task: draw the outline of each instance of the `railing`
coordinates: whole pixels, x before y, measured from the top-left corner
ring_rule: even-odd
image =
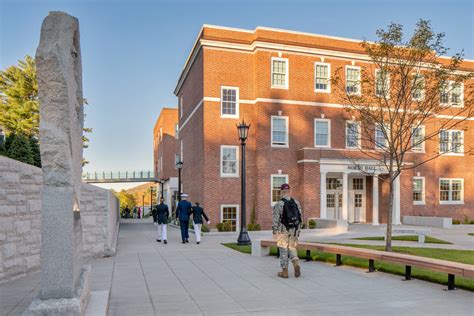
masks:
[[[153,171],[147,170],[141,170],[139,171],[130,171],[108,172],[90,172],[83,173],[82,178],[84,182],[91,183],[101,183],[124,182],[147,182],[156,181],[156,179]]]

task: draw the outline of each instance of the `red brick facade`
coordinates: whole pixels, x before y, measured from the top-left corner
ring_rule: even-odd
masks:
[[[178,108],[163,108],[154,126],[153,135],[154,146],[153,150],[154,156],[154,171],[157,179],[168,179],[172,177],[177,177],[177,172],[175,166],[175,154],[179,153],[179,141],[176,136],[176,126],[178,123]]]
[[[251,124],[247,145],[247,223],[254,209],[257,222],[267,229],[271,226],[272,215],[271,194],[271,175],[287,175],[295,196],[302,204],[305,218],[320,217],[321,191],[321,175],[329,169],[327,177],[341,176],[328,167],[337,162],[351,161],[347,158],[364,159],[368,158],[357,150],[345,149],[345,122],[352,119],[337,103],[338,97],[334,92],[328,93],[315,92],[314,84],[315,62],[330,63],[330,74],[340,67],[368,65],[366,56],[358,41],[262,28],[251,31],[204,26],[186,64],[175,91],[179,101],[179,122],[184,164],[182,178],[183,190],[192,202],[197,201],[202,204],[214,224],[221,221],[222,205],[240,205],[240,177],[222,177],[221,172],[221,145],[239,146],[236,124],[242,119]],[[400,178],[400,215],[426,215],[459,218],[466,216],[474,219],[474,196],[472,192],[474,177],[474,157],[470,155],[460,156],[445,156],[402,174]],[[372,200],[374,192],[378,192],[379,222],[387,222],[388,198],[388,183],[379,178],[377,191],[373,191],[373,178],[369,176],[350,173],[346,182],[351,187],[353,177],[363,178],[365,215],[363,221],[372,223],[374,204]],[[439,201],[439,178],[463,178],[464,203],[453,205],[441,205]],[[273,147],[271,143],[271,116],[288,117],[288,147]],[[238,118],[225,118],[221,116],[222,87],[238,87]],[[271,88],[271,65],[272,57],[288,59],[288,88]],[[330,149],[315,148],[315,118],[330,119]],[[418,175],[425,178],[425,205],[414,205],[412,198],[413,177]],[[463,122],[464,136],[464,146],[472,146],[474,121]],[[437,139],[425,144],[426,152],[438,149]],[[464,62],[461,69],[474,71],[474,62]],[[411,153],[406,161],[414,161],[424,153]],[[237,162],[240,170],[240,157]]]

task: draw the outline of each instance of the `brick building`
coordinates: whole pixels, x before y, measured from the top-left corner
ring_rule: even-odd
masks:
[[[178,187],[178,175],[175,164],[179,151],[178,128],[178,108],[163,108],[155,124],[153,132],[153,141],[154,147],[153,151],[154,157],[154,173],[158,179],[162,182],[158,188],[157,197],[161,196],[162,191],[166,203],[174,209]]]
[[[388,207],[388,182],[383,180],[384,169],[378,169],[376,160],[370,160],[357,149],[357,125],[337,101],[329,80],[337,67],[345,69],[346,81],[360,77],[360,67],[369,63],[359,41],[334,37],[258,27],[254,31],[204,25],[201,30],[183,69],[175,90],[179,106],[179,151],[184,163],[182,187],[192,201],[199,201],[210,215],[213,223],[229,220],[238,228],[240,207],[239,144],[236,124],[242,119],[251,124],[247,146],[247,223],[253,209],[257,223],[267,230],[271,225],[272,205],[279,200],[279,185],[287,181],[302,204],[305,218],[325,218],[376,224],[387,221]],[[461,153],[449,153],[431,162],[402,174],[395,183],[394,223],[400,223],[402,215],[446,216],[455,218],[474,217],[474,196],[472,192],[474,177],[474,156]],[[472,146],[474,121],[468,120],[461,131],[447,131],[447,146],[454,139],[468,142]],[[439,143],[433,141],[425,143],[419,151],[411,153],[407,159],[414,159],[425,152],[438,149]],[[360,169],[375,170],[380,177],[360,173]],[[467,61],[462,65],[469,71],[474,71],[474,62]],[[457,97],[462,98],[461,90]]]

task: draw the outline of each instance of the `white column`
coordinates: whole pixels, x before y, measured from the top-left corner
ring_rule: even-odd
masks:
[[[348,185],[348,175],[347,173],[343,173],[342,193],[343,194],[342,199],[342,219],[348,221],[348,192],[349,194]]]
[[[393,207],[394,205],[393,214],[393,224],[395,225],[399,225],[401,224],[400,217],[400,174],[394,181],[394,188],[393,186],[394,192],[394,196]]]
[[[320,175],[320,218],[325,219],[327,218],[327,214],[326,193],[326,173],[321,172]]]
[[[378,175],[374,175],[373,178],[373,183],[372,202],[373,211],[372,220],[372,224],[375,225],[379,225],[379,194]]]

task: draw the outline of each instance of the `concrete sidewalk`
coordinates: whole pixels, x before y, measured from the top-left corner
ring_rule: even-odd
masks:
[[[378,272],[369,274],[362,270],[345,266],[336,268],[331,265],[317,262],[302,263],[302,278],[285,280],[276,277],[279,267],[278,260],[273,257],[258,258],[237,252],[221,245],[220,242],[231,242],[236,240],[237,234],[205,236],[201,245],[196,245],[192,236],[189,244],[180,244],[179,230],[169,229],[169,245],[155,242],[155,226],[151,224],[121,224],[116,257],[93,260],[93,290],[111,289],[109,315],[202,315],[225,314],[292,315],[320,314],[345,315],[397,315],[409,313],[413,315],[472,315],[474,311],[474,293],[461,290],[446,292],[444,286],[416,280],[402,283],[401,277]],[[0,285],[0,315],[19,315],[29,304],[39,289],[39,275],[35,275]],[[252,235],[265,235],[261,232]]]

